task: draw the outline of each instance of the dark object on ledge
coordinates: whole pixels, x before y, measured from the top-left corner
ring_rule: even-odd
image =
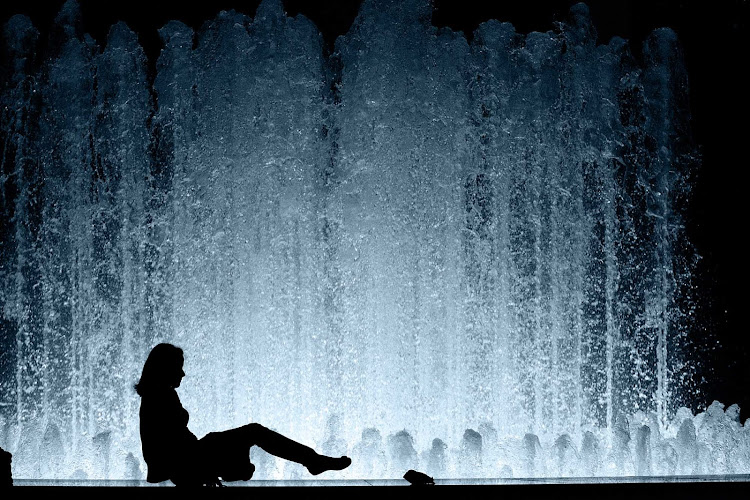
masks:
[[[9,487],[13,486],[11,467],[12,457],[11,453],[7,452],[0,447],[0,488]]]
[[[404,474],[403,478],[407,480],[411,485],[434,485],[434,479],[424,473],[413,470],[409,470]]]

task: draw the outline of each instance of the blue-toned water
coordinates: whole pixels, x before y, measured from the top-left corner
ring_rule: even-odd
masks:
[[[716,404],[698,417],[679,407],[692,405],[701,355],[692,348],[694,251],[685,237],[682,217],[697,159],[690,136],[687,80],[678,39],[670,29],[655,30],[640,50],[619,38],[599,45],[585,5],[574,6],[568,21],[549,33],[518,34],[510,24],[487,21],[471,37],[431,26],[429,1],[365,1],[354,24],[329,55],[317,27],[305,17],[287,18],[279,0],[269,0],[252,17],[224,11],[197,32],[174,20],[159,31],[164,45],[151,80],[136,35],[122,23],[114,25],[103,48],[78,30],[76,2],[65,4],[46,52],[28,18],[13,16],[4,29],[9,64],[3,85],[0,286],[0,446],[13,452],[17,478],[134,479],[144,472],[138,435],[138,398],[132,389],[150,347],[166,340],[185,349],[187,376],[179,392],[196,435],[256,420],[329,453],[350,453],[356,463],[342,478],[400,478],[406,468],[428,469],[437,477],[532,477],[748,473],[750,446],[736,408]],[[294,479],[300,471],[262,455],[254,456],[260,479]]]

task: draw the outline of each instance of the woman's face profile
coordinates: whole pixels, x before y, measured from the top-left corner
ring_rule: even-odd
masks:
[[[176,360],[176,366],[175,364],[174,369],[170,374],[170,387],[176,388],[180,386],[182,378],[186,375],[183,370],[184,362],[184,358],[181,354]]]

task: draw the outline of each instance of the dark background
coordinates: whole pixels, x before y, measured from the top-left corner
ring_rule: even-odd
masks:
[[[628,39],[636,52],[652,29],[667,26],[675,30],[682,41],[689,76],[694,139],[702,156],[702,165],[697,173],[687,219],[687,234],[701,257],[698,277],[701,305],[701,319],[695,334],[706,336],[709,350],[702,354],[706,382],[703,401],[696,401],[693,409],[704,408],[715,399],[727,404],[739,403],[742,408],[742,420],[750,416],[750,369],[750,340],[743,316],[750,307],[744,303],[748,274],[743,235],[747,228],[746,188],[744,172],[750,165],[744,152],[750,142],[748,83],[742,75],[749,62],[748,18],[750,4],[749,0],[729,0],[709,2],[630,0],[588,0],[588,4],[602,44],[615,35]],[[138,34],[152,65],[161,49],[156,30],[172,19],[180,20],[196,29],[221,10],[234,9],[252,16],[259,1],[217,0],[190,5],[187,1],[124,1],[80,0],[84,29],[102,45],[111,24],[123,20]],[[469,38],[478,24],[492,18],[513,23],[519,33],[551,30],[555,22],[564,20],[574,0],[540,1],[434,0],[433,24],[464,31]],[[337,36],[346,33],[359,10],[360,0],[283,0],[288,15],[303,14],[315,22],[331,48]],[[24,1],[5,2],[0,5],[0,23],[17,13],[27,14],[45,37],[63,1]]]

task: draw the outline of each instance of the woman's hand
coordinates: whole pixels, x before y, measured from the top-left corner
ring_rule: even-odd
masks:
[[[224,487],[224,486],[221,482],[218,477],[210,479],[206,482],[205,486],[212,487]]]

